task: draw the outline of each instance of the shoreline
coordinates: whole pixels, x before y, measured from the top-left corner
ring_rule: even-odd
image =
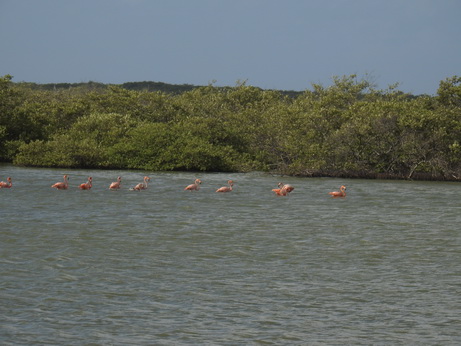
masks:
[[[326,172],[320,171],[316,171],[312,172],[305,172],[298,174],[289,175],[284,173],[283,175],[298,177],[327,178],[361,179],[378,180],[410,181],[423,181],[446,182],[461,182],[461,177],[452,176],[450,177],[441,175],[437,175],[429,173],[425,173],[415,172],[410,176],[402,174],[382,173],[360,172],[336,172],[330,171]]]
[[[428,173],[414,172],[410,177],[403,174],[381,173],[366,172],[322,171],[310,171],[306,170],[303,172],[290,174],[274,171],[260,171],[263,173],[278,176],[305,178],[331,178],[354,179],[382,180],[405,181],[420,181],[443,182],[461,182],[461,177],[457,177],[453,175],[451,177],[447,176],[439,175]],[[151,170],[126,168],[100,168],[78,167],[43,166],[30,166],[16,165],[10,162],[0,162],[0,166],[8,166],[28,168],[49,169],[72,169],[106,171],[112,170],[127,171],[149,171]],[[227,173],[222,171],[189,171],[183,170],[179,171],[173,170],[168,171],[156,171],[159,172],[175,172],[218,173]],[[227,172],[228,173],[249,173],[254,171],[245,172],[243,171]]]

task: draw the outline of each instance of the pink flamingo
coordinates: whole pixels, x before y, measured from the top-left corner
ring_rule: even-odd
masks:
[[[148,185],[149,180],[150,182],[150,178],[146,176],[145,175],[143,182],[138,184],[133,188],[130,190],[134,190],[138,191],[147,189]]]
[[[229,186],[225,186],[220,188],[215,191],[217,192],[231,192],[233,189],[233,181],[231,180],[229,180],[228,183]]]
[[[203,182],[199,179],[196,179],[194,183],[187,186],[184,190],[195,191],[193,190],[198,191],[200,188],[200,184]]]
[[[295,189],[294,188],[294,187],[288,184],[284,184],[280,182],[278,185],[279,189],[273,189],[272,191],[276,193],[276,195],[281,196],[286,196]]]
[[[113,190],[120,189],[121,185],[121,180],[122,178],[120,176],[118,177],[116,182],[112,182],[109,187],[109,189]]]
[[[92,176],[88,177],[88,181],[85,183],[83,183],[79,185],[79,189],[84,190],[90,190],[92,187],[92,177],[90,177]]]
[[[12,186],[12,181],[11,177],[8,177],[6,182],[1,181],[0,184],[0,188],[11,188]]]
[[[64,190],[68,189],[68,177],[69,176],[65,175],[62,177],[64,178],[64,182],[58,182],[52,185],[51,187],[60,190]]]
[[[346,186],[342,185],[340,188],[340,190],[338,191],[329,192],[329,194],[333,197],[346,197]]]
[[[271,190],[277,194],[275,195],[282,196],[287,196],[289,192],[285,187],[285,186],[282,182],[278,183],[278,189],[273,189]]]

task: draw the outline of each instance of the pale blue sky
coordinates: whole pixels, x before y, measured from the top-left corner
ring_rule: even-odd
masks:
[[[385,89],[389,84],[400,83],[399,90],[415,94],[435,94],[441,80],[461,73],[461,0],[196,0],[0,0],[0,75],[11,74],[16,82],[23,81],[42,83],[95,81],[105,83],[120,83],[134,81],[154,81],[177,84],[206,85],[214,81],[217,86],[233,86],[238,81],[246,80],[247,84],[267,89],[300,90],[311,89],[312,82],[330,86],[332,76],[356,74],[360,77],[370,75],[379,88]]]

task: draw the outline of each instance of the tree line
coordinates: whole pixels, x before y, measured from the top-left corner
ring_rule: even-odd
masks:
[[[31,83],[14,83],[10,75],[0,77],[0,160],[22,166],[78,168],[202,171],[244,172],[255,170],[291,175],[413,179],[461,180],[461,77],[454,76],[441,81],[436,95],[412,95],[399,91],[397,85],[378,91],[371,82],[353,75],[333,78],[331,87],[312,84],[312,89],[297,93],[260,89],[239,81],[234,87],[217,87],[212,85],[165,91],[153,90],[153,84],[121,85],[107,85],[95,82],[47,87]]]

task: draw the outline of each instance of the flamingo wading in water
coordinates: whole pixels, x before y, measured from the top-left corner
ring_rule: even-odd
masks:
[[[288,193],[287,189],[284,188],[284,184],[280,182],[279,184],[278,182],[278,189],[272,189],[273,193],[274,191],[277,196],[287,196],[288,194]]]
[[[282,196],[286,196],[295,189],[294,188],[294,187],[288,184],[284,184],[281,182],[279,183],[278,184],[279,189],[273,189],[271,190],[277,194],[275,195]]]
[[[340,188],[340,190],[338,191],[329,192],[329,194],[333,197],[346,197],[346,186],[342,185]]]
[[[79,189],[84,190],[90,190],[92,187],[92,177],[90,177],[92,176],[88,177],[88,179],[86,183],[83,183],[79,185]]]
[[[11,177],[8,177],[6,182],[1,181],[0,184],[0,188],[11,188],[12,186],[12,181]]]
[[[203,182],[199,179],[196,179],[194,183],[187,186],[186,186],[184,190],[195,191],[193,190],[198,191],[200,188],[200,184]]]
[[[68,189],[68,176],[66,175],[63,176],[64,181],[62,182],[58,182],[52,185],[51,187],[60,190],[64,190]]]
[[[233,181],[231,180],[229,180],[228,183],[229,186],[225,186],[220,188],[215,191],[217,192],[231,192],[233,189]]]
[[[148,182],[150,181],[150,178],[146,176],[145,176],[142,183],[137,184],[134,188],[130,189],[132,190],[138,191],[142,190],[146,190],[148,186]]]
[[[118,177],[116,182],[112,182],[109,187],[109,189],[113,190],[120,189],[121,185],[121,180],[122,178],[120,176]]]

